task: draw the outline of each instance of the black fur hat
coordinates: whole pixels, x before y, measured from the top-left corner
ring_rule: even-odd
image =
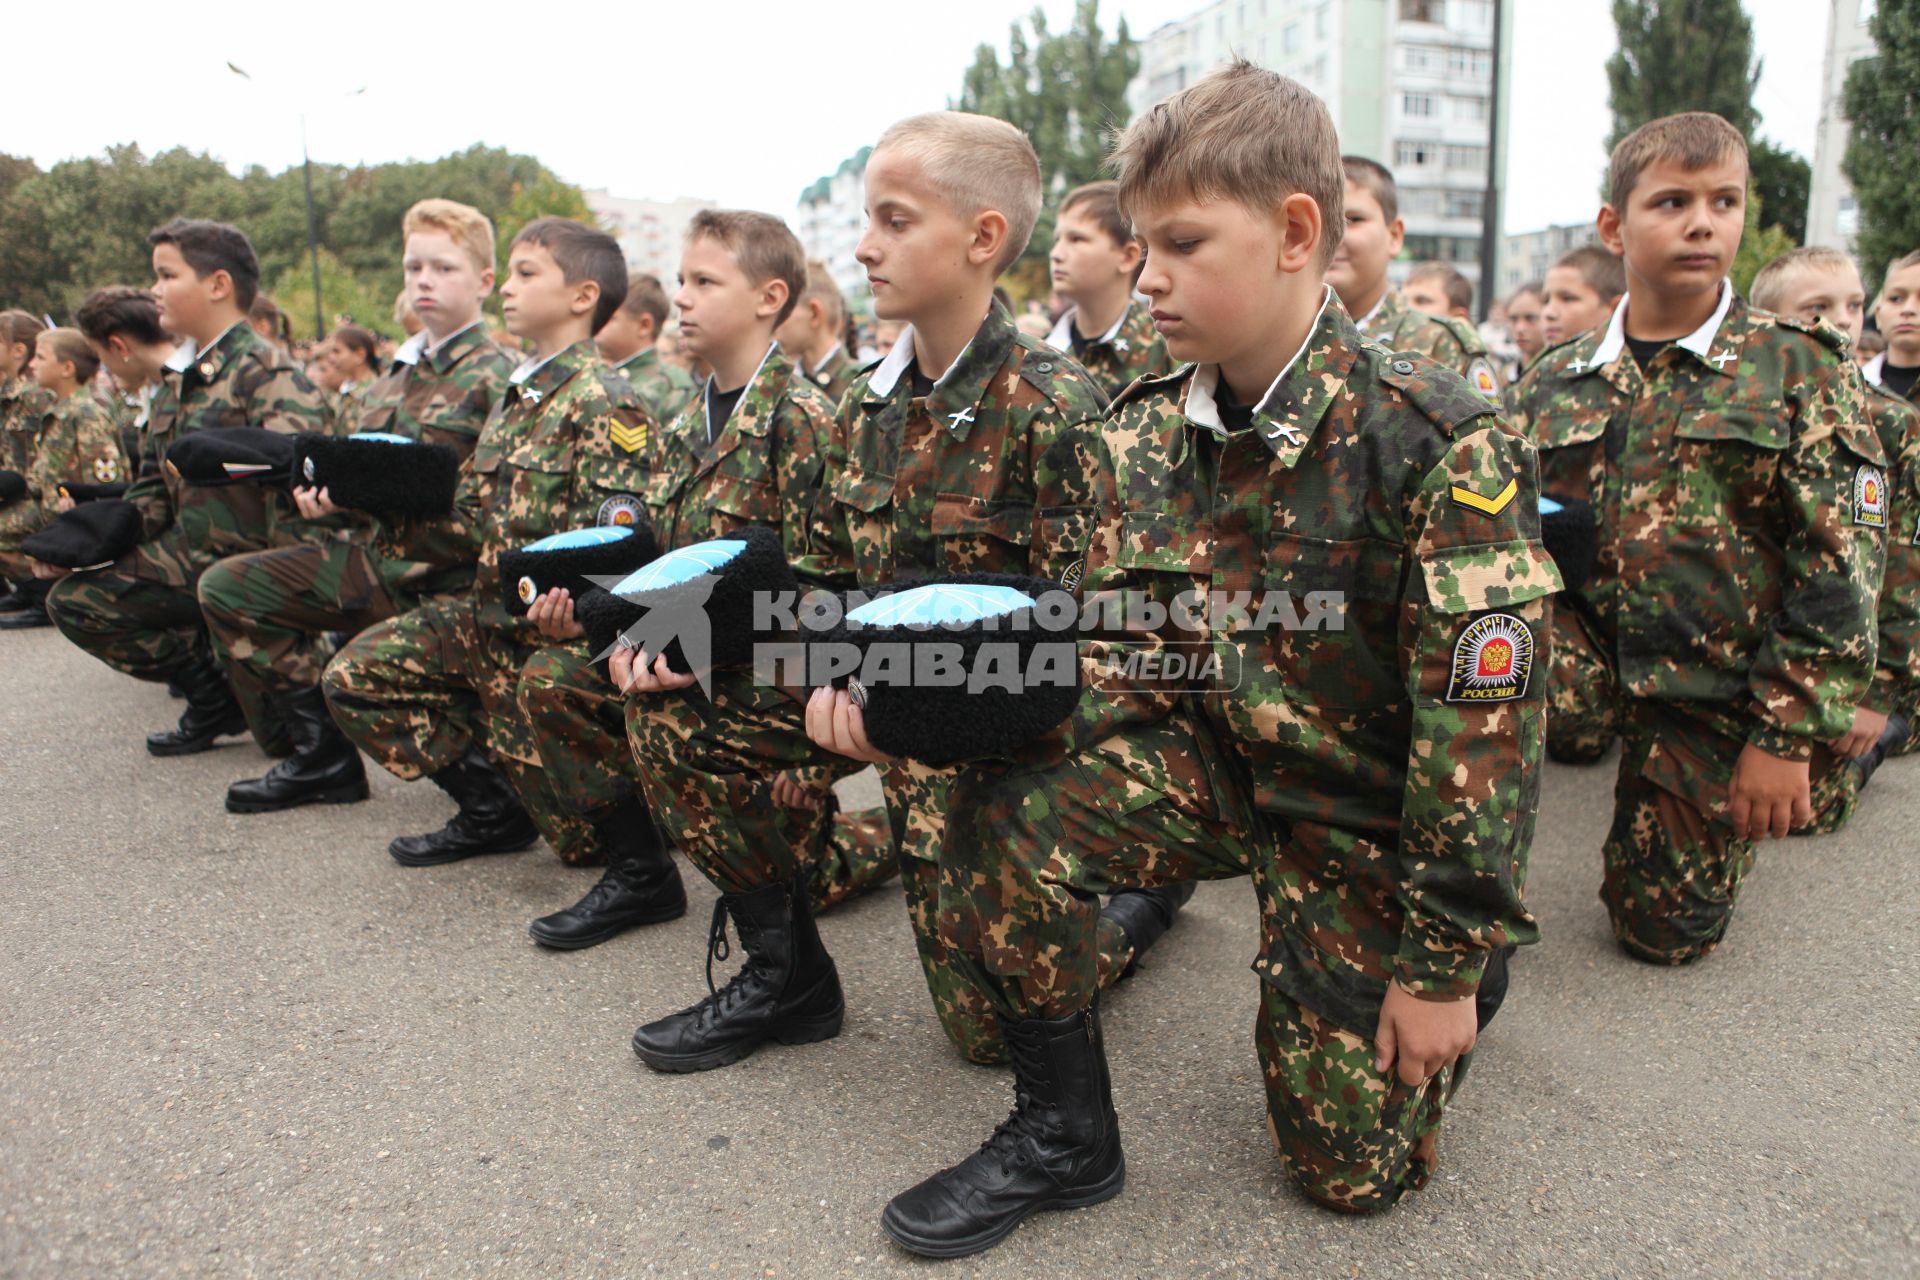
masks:
[[[192,431],[177,440],[167,448],[166,459],[184,482],[200,487],[219,486],[247,482],[261,482],[284,485],[293,471],[294,437],[259,427],[220,427]]]
[[[0,506],[9,505],[25,496],[28,491],[27,481],[22,473],[14,470],[0,469]]]
[[[128,487],[127,483],[103,484],[85,484],[76,482],[59,484],[60,491],[78,503],[123,497]]]
[[[1597,552],[1597,534],[1591,505],[1584,500],[1547,494],[1541,501],[1542,541],[1559,568],[1566,588],[1573,591],[1582,590],[1591,577]]]
[[[343,437],[307,433],[296,437],[292,476],[293,485],[328,489],[330,500],[337,506],[395,516],[442,517],[452,512],[459,475],[461,457],[451,446],[420,442],[389,433],[369,432]]]
[[[756,525],[725,538],[693,544],[663,554],[609,590],[576,603],[576,617],[586,629],[596,660],[622,635],[635,647],[666,656],[671,671],[693,674],[696,663],[710,670],[750,664],[756,643],[776,638],[771,627],[755,632],[755,598],[786,595],[790,604],[799,587],[776,532]],[[706,662],[700,663],[700,648],[708,649]]]
[[[879,750],[938,766],[1005,754],[1052,731],[1072,713],[1080,694],[1077,602],[1054,581],[1021,575],[971,574],[928,580],[856,605],[835,627],[809,632],[809,679],[838,667],[831,683],[850,690],[862,709],[867,738]],[[858,669],[844,670],[857,657]]]
[[[81,504],[61,514],[41,530],[23,540],[21,548],[28,556],[48,564],[75,570],[98,569],[111,564],[142,541],[143,521],[139,507],[123,500],[103,500]]]
[[[499,567],[505,607],[511,616],[525,616],[533,602],[546,591],[558,587],[568,589],[577,600],[597,585],[592,578],[621,578],[657,558],[660,550],[649,525],[598,526],[556,534],[500,556]]]

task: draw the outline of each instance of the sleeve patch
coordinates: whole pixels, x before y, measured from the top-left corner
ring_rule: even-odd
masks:
[[[1445,701],[1460,703],[1512,702],[1525,696],[1534,660],[1534,642],[1531,630],[1522,619],[1506,613],[1492,613],[1476,619],[1464,626],[1456,639]]]
[[[1489,517],[1497,517],[1511,504],[1518,492],[1517,478],[1510,478],[1504,487],[1491,496],[1481,494],[1465,486],[1455,484],[1450,487],[1450,498],[1458,505],[1481,513]]]
[[[1856,469],[1853,484],[1852,518],[1856,525],[1883,530],[1887,527],[1887,498],[1885,477],[1880,468],[1864,463]]]

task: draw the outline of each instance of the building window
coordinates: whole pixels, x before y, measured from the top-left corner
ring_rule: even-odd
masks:
[[[1452,99],[1453,115],[1456,120],[1474,122],[1485,122],[1489,114],[1487,100],[1483,98],[1473,98],[1457,97]]]
[[[1444,0],[1400,0],[1399,7],[1400,17],[1402,21],[1441,23],[1444,17]]]
[[[1438,100],[1434,95],[1418,93],[1404,93],[1402,97],[1402,113],[1409,118],[1432,118],[1438,116]]]
[[[1426,72],[1435,68],[1439,60],[1437,51],[1430,47],[1419,45],[1407,45],[1402,47],[1402,65],[1404,70],[1412,72]]]
[[[1396,155],[1396,167],[1401,169],[1426,167],[1436,162],[1441,148],[1433,143],[1421,141],[1402,141],[1397,144]]]
[[[1446,193],[1445,212],[1448,218],[1478,218],[1482,216],[1483,202],[1483,193],[1450,191]]]
[[[1448,168],[1456,169],[1485,170],[1487,155],[1485,146],[1470,146],[1450,145],[1445,148],[1445,163]]]
[[[1491,29],[1491,11],[1488,0],[1450,0],[1451,25],[1455,30],[1486,31]]]
[[[1860,0],[1858,12],[1858,24],[1863,26],[1869,23],[1877,13],[1878,0]]]

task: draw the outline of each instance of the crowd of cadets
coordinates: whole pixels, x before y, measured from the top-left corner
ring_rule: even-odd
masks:
[[[1697,961],[1722,939],[1759,840],[1841,827],[1882,758],[1910,748],[1920,681],[1920,252],[1875,270],[1875,302],[1845,254],[1800,248],[1764,268],[1745,299],[1726,280],[1741,237],[1748,157],[1738,132],[1706,113],[1655,120],[1616,146],[1596,239],[1505,300],[1510,369],[1469,322],[1471,284],[1441,263],[1388,280],[1405,235],[1391,173],[1340,151],[1324,105],[1288,79],[1237,62],[1148,111],[1115,144],[1112,180],[1072,190],[1057,208],[1052,309],[1015,316],[995,283],[1027,246],[1042,194],[1032,147],[1011,125],[947,111],[905,120],[881,137],[865,171],[874,318],[864,351],[830,275],[773,216],[707,211],[691,224],[673,297],[593,228],[542,218],[516,236],[499,281],[491,225],[473,208],[429,198],[405,217],[398,347],[348,322],[296,366],[244,235],[217,223],[176,221],[152,232],[153,288],[101,288],[66,328],[0,313],[0,562],[8,627],[52,624],[104,662],[186,699],[178,725],[148,739],[155,755],[188,754],[245,731],[280,762],[228,792],[238,813],[366,798],[363,753],[402,779],[431,778],[457,805],[444,828],[392,840],[393,859],[415,868],[546,844],[564,861],[603,868],[585,897],[531,924],[539,944],[576,950],[686,910],[675,848],[720,890],[707,964],[735,928],[745,963],[708,999],[640,1026],[632,1047],[654,1069],[693,1072],[839,1032],[845,1000],[815,914],[898,875],[938,1020],[966,1058],[1012,1067],[1016,1107],[976,1153],[894,1198],[882,1226],[908,1250],[950,1256],[990,1247],[1034,1210],[1088,1205],[1119,1193],[1126,1174],[1097,1010],[1202,879],[1249,876],[1262,916],[1257,1044],[1275,1149],[1304,1193],[1337,1210],[1381,1210],[1430,1178],[1441,1120],[1505,986],[1507,956],[1537,935],[1522,894],[1544,756],[1588,764],[1621,746],[1601,894],[1624,952],[1659,965]],[[631,647],[594,655],[563,588],[510,617],[498,589],[501,554],[557,531],[647,521],[664,551],[759,525],[774,530],[803,585],[839,589],[990,570],[1168,602],[1183,591],[1339,590],[1345,625],[1262,634],[1210,617],[1199,632],[1135,630],[1108,615],[1082,638],[1087,690],[1064,728],[1008,758],[939,769],[877,752],[847,690],[788,691],[727,670],[706,685]],[[372,516],[311,487],[195,489],[161,461],[168,444],[202,428],[243,424],[290,432],[382,432],[451,445],[464,461],[450,517]],[[21,554],[21,540],[87,495],[123,485],[144,519],[140,545],[109,566],[64,575]],[[1161,688],[1128,655],[1183,646],[1236,655],[1234,688]],[[885,809],[840,815],[831,784],[873,764]],[[1555,511],[1576,513],[1578,568],[1542,535]],[[497,285],[506,332],[482,321]],[[1869,319],[1882,352],[1858,364]]]

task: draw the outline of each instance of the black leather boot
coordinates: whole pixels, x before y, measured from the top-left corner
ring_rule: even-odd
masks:
[[[477,748],[471,747],[463,758],[430,774],[431,780],[457,802],[458,812],[439,830],[417,836],[398,836],[389,846],[389,854],[402,865],[417,867],[441,865],[480,855],[512,853],[528,848],[539,839],[539,832],[503,775]]]
[[[231,689],[224,670],[207,654],[200,654],[171,675],[171,680],[183,690],[187,705],[175,729],[147,735],[147,749],[155,756],[177,756],[200,753],[212,747],[218,737],[248,733],[248,725],[239,703]]]
[[[1478,1029],[1484,1030],[1500,1009],[1508,993],[1509,981],[1509,961],[1518,948],[1511,944],[1496,950],[1489,955],[1475,998]]]
[[[1859,775],[1857,788],[1863,791],[1890,751],[1899,747],[1908,737],[1912,730],[1905,718],[1897,713],[1892,713],[1874,747],[1864,756],[1851,762]]]
[[[1134,973],[1140,959],[1172,926],[1179,911],[1194,894],[1196,883],[1188,882],[1142,890],[1122,890],[1112,895],[1102,909],[1101,915],[1117,922],[1126,933],[1133,946],[1133,955],[1119,977],[1128,978]]]
[[[535,941],[550,948],[569,950],[590,948],[634,927],[676,919],[685,914],[687,902],[682,879],[665,841],[661,837],[643,802],[635,799],[594,826],[608,861],[601,878],[574,907],[533,920],[528,930]]]
[[[22,629],[50,626],[54,623],[46,609],[46,599],[52,583],[48,580],[26,579],[20,582],[12,592],[0,600],[0,629]]]
[[[313,803],[338,804],[366,800],[370,792],[358,749],[334,723],[319,685],[275,697],[276,707],[287,725],[294,744],[294,753],[259,778],[232,783],[226,796],[226,809],[236,813],[256,813],[276,811]]]
[[[788,1044],[810,1043],[836,1037],[844,1019],[844,1001],[836,969],[817,934],[803,876],[744,894],[725,894],[716,902],[709,939],[707,974],[710,996],[694,1006],[637,1029],[632,1041],[635,1052],[653,1069],[668,1072],[694,1072],[720,1067],[743,1059],[769,1039]],[[722,988],[713,989],[713,961],[729,957],[725,925],[730,914],[747,957],[744,967]]]
[[[1125,1183],[1125,1167],[1096,1007],[1057,1020],[1001,1021],[1014,1072],[1016,1095],[1014,1110],[974,1155],[893,1198],[882,1215],[882,1229],[903,1248],[930,1257],[955,1257],[979,1252],[997,1243],[1033,1212],[1090,1206],[1118,1195]]]

